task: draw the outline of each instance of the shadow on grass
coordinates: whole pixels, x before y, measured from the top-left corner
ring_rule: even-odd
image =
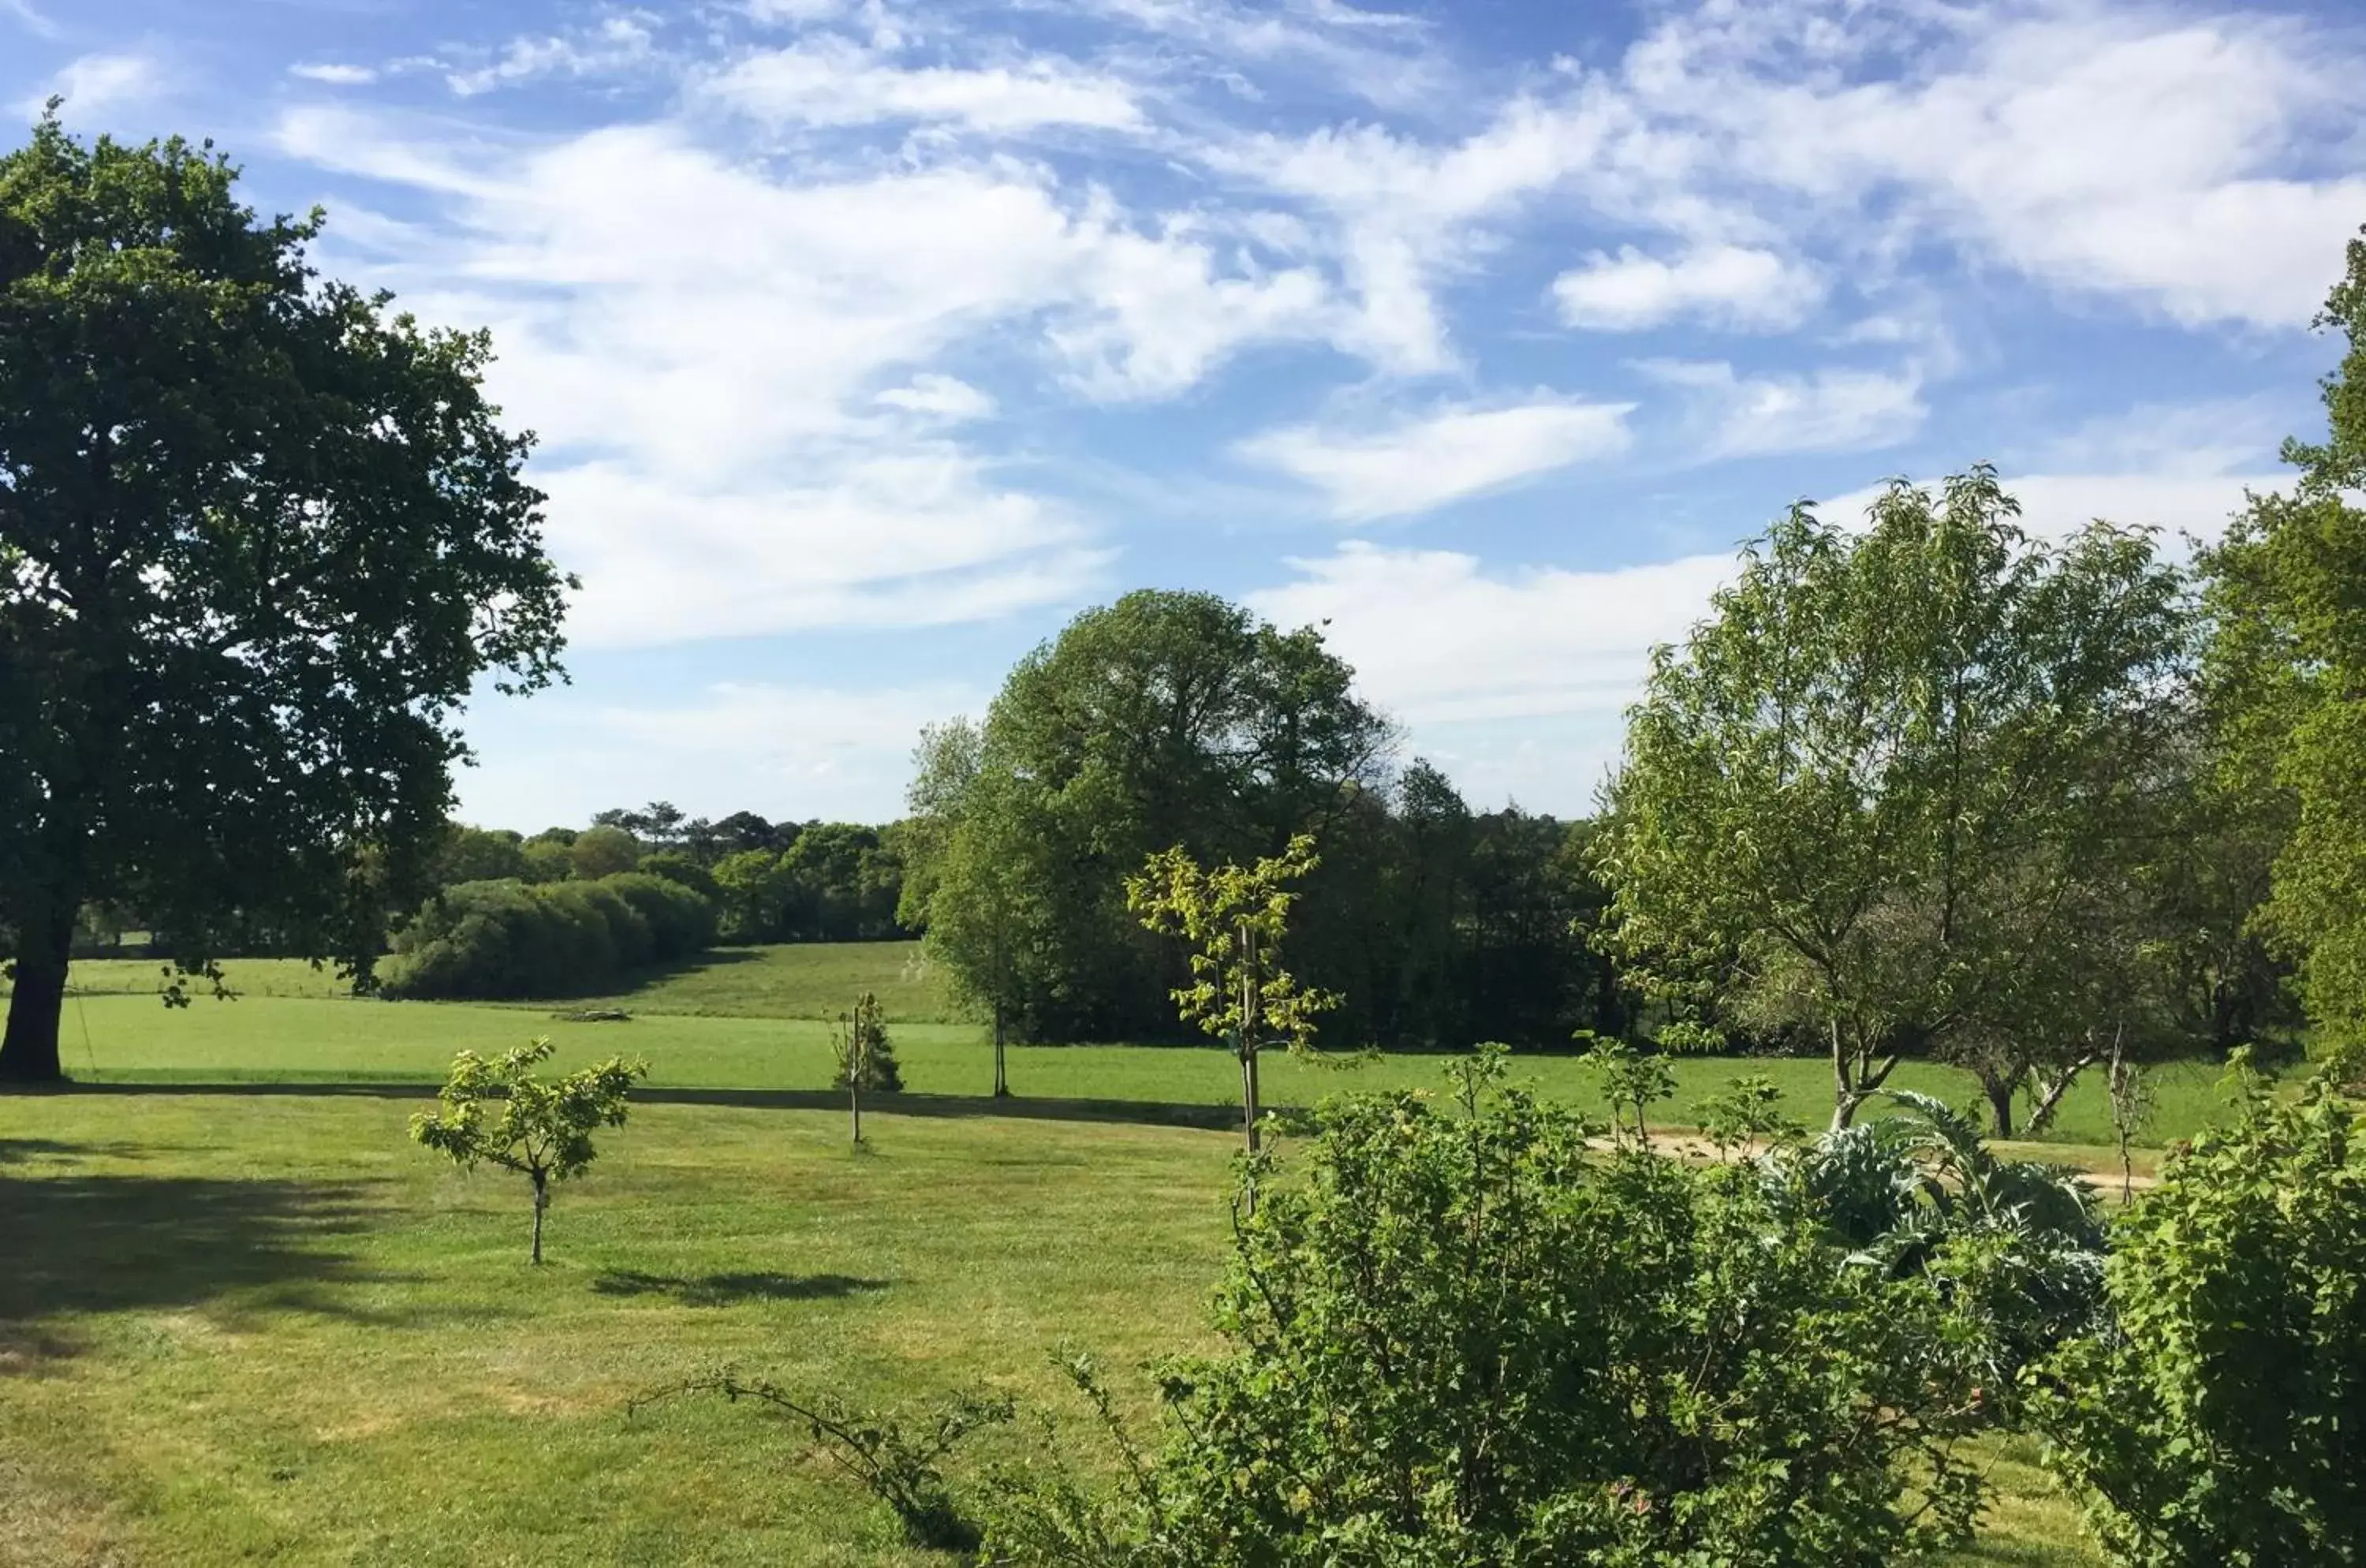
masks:
[[[383,1280],[333,1241],[366,1228],[367,1183],[104,1174],[14,1175],[27,1140],[18,1140],[0,1180],[0,1247],[8,1260],[0,1269],[0,1373],[73,1352],[71,1325],[51,1321],[70,1314],[197,1307],[229,1300],[244,1308],[301,1310],[365,1319],[368,1315],[345,1307],[332,1287]],[[38,1153],[61,1156],[103,1153],[104,1145],[44,1145]]]
[[[834,1274],[794,1276],[772,1272],[727,1272],[692,1277],[663,1275],[638,1270],[611,1270],[596,1278],[592,1287],[595,1293],[624,1296],[663,1294],[689,1306],[719,1306],[757,1300],[791,1301],[833,1299],[885,1290],[889,1281]]]

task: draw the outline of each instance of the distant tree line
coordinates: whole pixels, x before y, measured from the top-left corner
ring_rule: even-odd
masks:
[[[609,809],[595,815],[589,829],[549,828],[529,837],[513,830],[455,825],[448,829],[432,873],[441,889],[483,881],[513,881],[531,886],[597,879],[627,871],[646,873],[690,888],[715,907],[718,937],[731,942],[853,942],[910,936],[896,919],[903,877],[899,828],[833,822],[773,822],[746,810],[717,820],[690,818],[668,802],[655,802],[641,809]]]

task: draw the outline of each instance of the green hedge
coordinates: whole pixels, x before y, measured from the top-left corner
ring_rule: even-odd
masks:
[[[632,969],[697,953],[714,940],[715,906],[688,887],[659,876],[625,872],[596,880],[530,885],[509,879],[459,884],[429,900],[394,936],[392,955],[382,970],[385,995],[410,998],[507,998],[581,994],[603,988]]]

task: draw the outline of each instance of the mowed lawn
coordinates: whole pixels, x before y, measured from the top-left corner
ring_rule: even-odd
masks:
[[[524,1183],[490,1173],[465,1177],[405,1141],[409,1103],[375,1098],[196,1096],[0,1096],[0,1563],[899,1563],[938,1561],[903,1547],[887,1517],[785,1425],[747,1406],[692,1398],[628,1416],[635,1394],[725,1365],[868,1403],[908,1404],[959,1387],[991,1387],[1065,1410],[1046,1358],[1064,1342],[1095,1349],[1140,1407],[1139,1367],[1160,1352],[1208,1345],[1204,1303],[1224,1259],[1227,1135],[1176,1129],[876,1115],[870,1153],[849,1150],[842,1119],[828,1112],[647,1104],[605,1141],[595,1170],[558,1195],[545,1269],[529,1268]],[[1975,1562],[2086,1565],[2075,1519],[2016,1444],[1997,1445],[1994,1476],[2005,1491]],[[1032,1424],[992,1438],[1005,1453],[1042,1444]]]
[[[95,1082],[433,1082],[458,1050],[498,1051],[546,1032],[558,1041],[562,1066],[625,1053],[648,1061],[651,1086],[684,1089],[823,1089],[833,1073],[830,1015],[865,988],[882,997],[908,1090],[930,1095],[980,1095],[991,1089],[990,1052],[980,1026],[960,1021],[915,942],[731,948],[651,977],[621,995],[496,1004],[394,1002],[352,998],[330,973],[290,960],[233,960],[226,968],[234,1000],[197,994],[187,1009],[166,1010],[156,998],[159,965],[136,959],[78,963],[63,1022],[62,1056],[72,1076]],[[1011,1046],[1010,1085],[1020,1096],[1208,1106],[1238,1103],[1237,1067],[1216,1046]],[[1262,1094],[1271,1107],[1306,1106],[1344,1089],[1433,1088],[1443,1081],[1448,1057],[1422,1053],[1306,1061],[1271,1055],[1263,1066]],[[1814,1127],[1830,1113],[1829,1065],[1807,1058],[1684,1058],[1673,1062],[1679,1092],[1652,1111],[1667,1126],[1691,1125],[1694,1105],[1743,1072],[1769,1077],[1783,1090],[1789,1113]],[[2155,1146],[2189,1134],[2222,1112],[2215,1066],[2191,1062],[2155,1069],[2157,1109],[2141,1142]],[[2101,1167],[2112,1134],[2100,1075],[2090,1074],[2070,1094],[2046,1137],[2058,1156]],[[1601,1111],[1592,1074],[1572,1053],[1516,1055],[1514,1076],[1547,1094]],[[1930,1064],[1908,1064],[1892,1082],[1969,1106],[1977,1097],[1969,1075]],[[569,1022],[557,1014],[612,1008],[631,1013],[627,1022]]]

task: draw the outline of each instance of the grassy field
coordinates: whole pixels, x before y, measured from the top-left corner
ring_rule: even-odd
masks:
[[[862,988],[883,997],[910,1090],[934,1094],[980,1094],[991,1086],[989,1058],[978,1026],[959,1021],[915,942],[730,948],[655,976],[620,995],[525,1004],[395,1003],[352,998],[332,974],[292,960],[235,960],[225,967],[234,1000],[198,996],[189,1009],[166,1010],[156,999],[159,966],[136,959],[77,964],[62,1042],[68,1072],[85,1080],[125,1082],[426,1082],[438,1078],[457,1049],[499,1050],[541,1032],[556,1036],[567,1064],[620,1052],[647,1058],[658,1087],[821,1089],[832,1075],[829,1015]],[[1211,1105],[1237,1102],[1237,1070],[1221,1049],[1098,1045],[1012,1047],[1010,1082],[1020,1095]],[[1669,1125],[1688,1125],[1692,1105],[1743,1071],[1775,1080],[1793,1115],[1818,1125],[1830,1110],[1829,1067],[1818,1059],[1696,1059],[1674,1062],[1679,1092],[1653,1115]],[[1264,1072],[1264,1098],[1274,1107],[1306,1105],[1340,1089],[1431,1086],[1440,1080],[1442,1056],[1398,1054],[1324,1064],[1269,1058]],[[2190,1134],[2219,1113],[2214,1067],[2180,1063],[2156,1070],[2157,1110],[2144,1141],[2156,1145]],[[2099,1165],[2112,1134],[2101,1083],[2092,1075],[2070,1094],[2046,1139],[2064,1157]],[[1519,1056],[1515,1073],[1547,1094],[1599,1108],[1590,1074],[1572,1055]],[[1976,1096],[1969,1076],[1940,1066],[1909,1064],[1893,1081],[1967,1105]],[[569,1023],[554,1013],[590,1008],[625,1010],[628,1023]]]
[[[863,990],[875,993],[889,1022],[951,1022],[958,1017],[941,976],[926,963],[918,942],[720,947],[696,960],[644,976],[625,990],[603,996],[570,998],[563,1005],[575,1009],[615,1009],[652,1014],[822,1020],[836,1017]],[[234,959],[223,964],[226,983],[233,990],[252,998],[326,999],[350,997],[350,987],[332,971],[294,959]],[[146,959],[79,960],[72,968],[71,987],[83,996],[155,995],[166,966]],[[546,1010],[557,1002],[520,1004]]]
[[[877,1116],[873,1153],[850,1152],[831,1114],[647,1104],[553,1207],[547,1268],[528,1268],[524,1185],[456,1172],[404,1141],[407,1103],[369,1099],[160,1093],[0,1098],[0,1510],[1,1564],[912,1563],[883,1512],[831,1472],[794,1432],[749,1408],[693,1398],[627,1417],[634,1394],[727,1364],[872,1403],[909,1403],[957,1386],[997,1386],[1033,1403],[1057,1400],[1045,1357],[1063,1340],[1092,1348],[1121,1377],[1158,1352],[1205,1343],[1203,1303],[1222,1263],[1226,1135],[1169,1129]],[[1994,1451],[2000,1499],[1975,1562],[2084,1566],[2075,1519],[2015,1444]],[[1031,1427],[994,1440],[1035,1444]]]
[[[558,1041],[562,1066],[622,1053],[648,1060],[652,1086],[688,1089],[823,1089],[833,1073],[829,1024],[817,1020],[637,1013],[625,1023],[566,1023],[544,1008],[265,996],[251,992],[229,1002],[199,998],[187,1009],[167,1010],[151,995],[98,995],[68,1001],[62,1052],[70,1075],[96,1082],[436,1082],[458,1049],[495,1052],[543,1032]],[[1009,1052],[1010,1085],[1019,1095],[1199,1105],[1237,1103],[1237,1072],[1228,1055],[1215,1046],[1013,1046]],[[1441,1081],[1445,1056],[1398,1054],[1317,1062],[1269,1057],[1262,1071],[1265,1100],[1275,1107],[1307,1105],[1339,1090],[1433,1086]],[[1692,1105],[1743,1071],[1774,1078],[1795,1117],[1819,1125],[1830,1106],[1829,1066],[1815,1060],[1699,1058],[1676,1060],[1677,1097],[1654,1110],[1656,1122],[1688,1125]],[[978,1095],[991,1088],[990,1055],[975,1025],[903,1022],[891,1031],[908,1089],[918,1093]],[[2218,1112],[2214,1071],[2197,1064],[2158,1069],[2159,1107],[2147,1138],[2154,1143],[2186,1134]],[[2100,1082],[2075,1089],[2049,1136],[2066,1156],[2093,1162],[2112,1136]],[[1513,1075],[1543,1093],[1600,1110],[1592,1073],[1576,1056],[1515,1056]],[[1969,1077],[1944,1066],[1910,1063],[1894,1081],[1967,1104],[1974,1093]]]

